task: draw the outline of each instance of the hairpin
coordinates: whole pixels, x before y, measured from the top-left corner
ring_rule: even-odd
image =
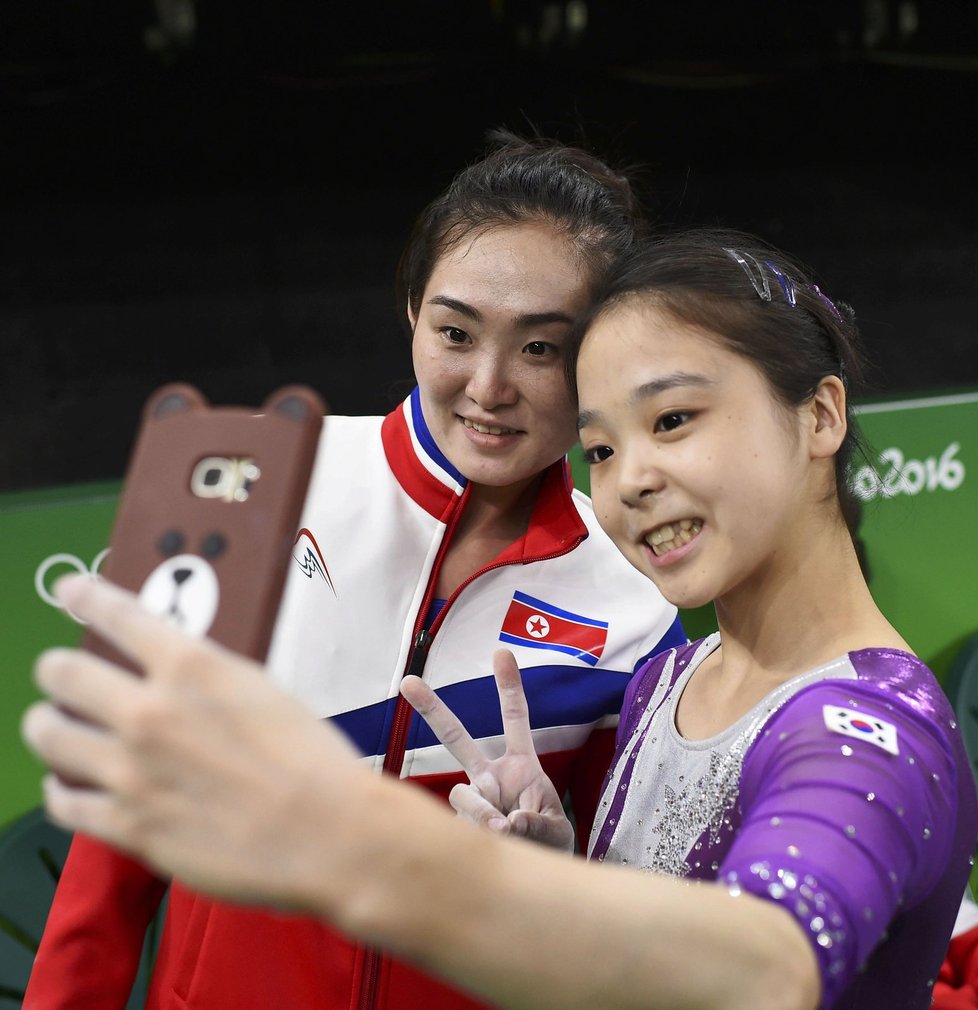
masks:
[[[827,307],[839,322],[843,321],[842,314],[831,299],[821,291],[817,284],[814,283],[806,286],[808,290],[815,294]]]
[[[769,261],[763,261],[767,265],[775,275],[783,291],[786,301],[792,306],[796,306],[796,291],[795,286],[791,279]]]
[[[776,277],[788,304],[793,307],[797,304],[797,288],[793,281],[772,262],[765,260],[762,266],[750,253],[742,253],[729,247],[722,247],[724,252],[743,269],[758,296],[767,303],[772,300],[771,290],[763,265],[767,266]],[[819,299],[839,322],[843,322],[842,314],[833,301],[821,291],[816,283],[802,285],[800,289],[810,293]]]
[[[768,281],[762,267],[755,258],[748,253],[747,255],[757,271],[757,277],[745,257],[735,249],[723,247],[725,253],[742,267],[757,294],[763,301],[770,302],[772,297]]]

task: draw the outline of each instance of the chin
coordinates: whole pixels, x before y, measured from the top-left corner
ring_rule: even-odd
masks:
[[[686,585],[680,585],[667,577],[662,578],[660,573],[649,574],[646,570],[644,573],[651,579],[667,601],[682,609],[696,609],[713,603],[716,596],[707,589]]]
[[[710,594],[689,595],[683,594],[677,594],[677,598],[670,598],[667,594],[663,592],[663,596],[680,609],[691,610],[712,605],[714,601],[714,597]]]

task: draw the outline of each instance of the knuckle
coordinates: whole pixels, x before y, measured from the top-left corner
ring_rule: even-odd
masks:
[[[449,800],[450,804],[457,812],[461,812],[461,808],[466,805],[466,801],[468,798],[469,787],[463,784],[457,784],[452,789],[449,795]]]
[[[152,748],[160,739],[171,718],[166,702],[157,692],[147,691],[134,701],[122,722],[121,735],[129,745],[139,748]]]
[[[447,746],[451,746],[456,744],[462,739],[463,735],[458,725],[451,724],[440,727],[441,733],[441,740]]]
[[[122,761],[115,764],[111,771],[111,780],[107,783],[113,795],[123,802],[128,802],[131,798],[141,796],[143,789],[143,780],[130,763]]]
[[[458,816],[477,823],[481,823],[485,816],[484,803],[479,795],[471,786],[463,785],[457,785],[450,794],[449,801]]]
[[[169,673],[177,678],[199,673],[205,668],[206,650],[204,643],[185,636],[179,636],[172,639],[167,645],[166,649],[165,664]]]

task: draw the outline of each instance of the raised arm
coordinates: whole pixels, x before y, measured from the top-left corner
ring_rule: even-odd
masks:
[[[228,898],[313,911],[369,943],[381,945],[503,1006],[621,1007],[814,1008],[820,998],[814,957],[801,929],[784,910],[745,894],[734,898],[722,888],[585,863],[476,828],[447,814],[437,801],[362,766],[348,742],[274,687],[255,666],[208,643],[193,642],[140,610],[133,598],[111,587],[73,582],[60,588],[64,601],[138,662],[146,674],[141,679],[84,652],[60,650],[45,654],[38,663],[37,679],[52,700],[29,709],[24,722],[25,737],[55,772],[45,781],[46,802],[54,819],[120,845],[194,886]]]

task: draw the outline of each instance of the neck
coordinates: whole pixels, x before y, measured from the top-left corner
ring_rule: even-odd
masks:
[[[446,599],[473,574],[492,562],[511,544],[525,534],[529,526],[542,476],[537,476],[527,481],[505,487],[493,487],[474,483],[469,485],[467,502],[440,565],[436,589],[436,596]]]
[[[735,679],[760,677],[782,682],[850,651],[871,647],[889,647],[912,651],[877,608],[863,576],[853,543],[840,519],[814,537],[798,540],[800,550],[780,556],[715,603],[721,637],[723,669]]]
[[[478,531],[490,532],[497,531],[512,535],[512,540],[526,532],[543,475],[536,475],[516,484],[500,487],[471,483],[467,506],[456,535],[464,531],[468,535]]]

